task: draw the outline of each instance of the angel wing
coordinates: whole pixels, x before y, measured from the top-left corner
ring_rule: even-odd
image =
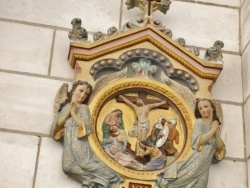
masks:
[[[56,95],[56,97],[54,103],[54,117],[57,117],[59,108],[60,108],[60,106],[68,97],[68,85],[67,83],[63,83],[61,87],[59,89]]]
[[[215,107],[216,111],[216,113],[221,123],[222,126],[223,124],[223,115],[222,108],[220,103],[214,100],[212,100],[213,103]]]
[[[56,95],[54,103],[54,119],[51,129],[51,134],[54,135],[56,122],[57,120],[58,115],[58,111],[60,107],[60,106],[68,97],[68,85],[67,83],[63,83],[61,87],[59,89]]]

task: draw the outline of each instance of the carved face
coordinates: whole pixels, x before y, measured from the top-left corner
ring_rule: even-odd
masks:
[[[115,133],[119,132],[119,128],[116,126],[111,126],[110,129],[110,131]]]
[[[210,102],[205,100],[206,101],[200,101],[198,104],[198,109],[200,113],[202,118],[207,118],[212,117],[213,113],[213,108],[211,106]]]
[[[73,93],[72,98],[72,102],[83,103],[90,93],[90,90],[87,85],[78,85]]]
[[[136,105],[139,106],[143,106],[144,104],[143,100],[141,99],[137,99],[136,101]]]

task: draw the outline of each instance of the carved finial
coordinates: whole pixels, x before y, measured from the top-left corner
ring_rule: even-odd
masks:
[[[133,9],[131,8],[137,7],[144,12],[144,16],[143,17],[136,20],[136,23],[129,22],[124,24],[121,31],[123,32],[133,28],[149,24],[151,24],[161,31],[163,31],[162,32],[166,30],[165,26],[162,26],[162,22],[159,20],[154,21],[152,17],[152,13],[158,10],[165,14],[166,14],[167,10],[169,10],[169,5],[170,7],[171,1],[169,0],[126,0],[125,4],[126,4],[128,9]]]
[[[177,38],[175,41],[179,43],[180,45],[184,47],[197,56],[199,56],[200,52],[198,48],[193,46],[189,47],[186,46],[185,39],[183,38]]]
[[[103,39],[104,38],[104,34],[100,31],[99,31],[95,33],[94,32],[93,39],[95,42]]]
[[[185,39],[183,38],[177,38],[176,41],[177,42],[182,46],[184,47],[185,45]]]
[[[108,36],[110,36],[114,35],[118,33],[118,29],[117,28],[113,26],[114,27],[110,27],[107,32]]]
[[[191,46],[190,48],[189,46],[189,51],[196,55],[197,56],[201,55],[200,54],[200,52],[198,48],[193,46]]]
[[[81,28],[81,23],[82,23],[81,19],[77,18],[74,18],[71,22],[71,23],[73,27],[71,31],[69,32],[68,36],[70,40],[77,41],[87,41],[88,37],[88,32],[87,34],[86,28],[85,30],[82,26]]]
[[[151,61],[149,59],[145,58],[140,58],[138,63],[132,63],[132,67],[136,72],[139,76],[146,78],[152,78],[152,74],[154,74],[156,72],[157,68],[157,66],[153,65],[151,65]]]
[[[171,30],[167,28],[168,29],[166,29],[162,32],[169,37],[172,38],[172,31]]]
[[[171,2],[170,0],[128,0],[124,3],[126,4],[128,9],[133,9],[131,8],[137,7],[144,12],[144,18],[147,18],[152,17],[152,13],[156,11],[157,10],[161,11],[162,13],[166,14],[169,9]]]
[[[224,43],[223,42],[218,40],[219,41],[215,41],[214,45],[206,51],[205,56],[205,60],[209,61],[213,61],[217,62],[221,61],[221,63],[223,58],[222,54],[222,50],[220,50],[224,47]]]
[[[124,32],[130,29],[132,29],[138,27],[139,27],[139,26],[131,22],[128,22],[124,24],[122,28],[122,32]]]

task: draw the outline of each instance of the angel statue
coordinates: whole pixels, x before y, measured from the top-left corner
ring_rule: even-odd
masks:
[[[83,188],[118,188],[121,180],[120,177],[113,172],[100,161],[92,150],[88,140],[88,136],[92,133],[92,129],[90,111],[87,105],[92,89],[92,86],[88,82],[82,81],[78,81],[73,84],[72,88],[68,93],[68,85],[64,84],[60,89],[57,95],[56,100],[55,107],[59,111],[54,115],[56,116],[54,125],[53,126],[53,138],[57,141],[62,140],[63,146],[63,151],[62,166],[64,173],[73,179],[81,183]],[[61,103],[62,99],[65,101]]]
[[[157,187],[163,188],[167,187],[168,188],[192,187],[193,188],[206,188],[208,181],[209,169],[212,162],[217,162],[223,159],[225,155],[225,145],[221,138],[220,133],[220,129],[221,123],[217,111],[215,104],[212,100],[203,98],[196,101],[195,114],[196,120],[193,131],[192,136],[192,145],[193,153],[187,160],[178,162],[173,164],[164,172],[158,175],[157,182]]]

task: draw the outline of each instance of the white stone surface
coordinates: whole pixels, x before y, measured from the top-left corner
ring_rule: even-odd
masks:
[[[234,6],[239,7],[240,5],[240,0],[200,0],[198,2],[210,3],[208,4],[212,3],[216,5],[223,5]],[[197,2],[196,0],[192,0],[193,2]]]
[[[241,5],[242,7],[242,4],[246,1],[248,0],[240,0]]]
[[[38,0],[34,1],[30,0],[17,0],[19,1],[11,0],[8,1],[4,0],[0,0],[0,5],[1,9],[0,13],[0,17],[9,19],[20,20],[30,22],[62,27],[67,28],[71,28],[71,20],[77,17],[82,19],[82,25],[89,31],[95,31],[102,30],[104,33],[109,27],[114,26],[118,27],[119,25],[120,8],[121,2],[120,0],[98,0],[86,1],[78,0],[72,1],[50,0]]]
[[[48,29],[31,26],[24,25],[4,22],[0,22],[0,38],[1,44],[0,57],[0,68],[3,69],[13,70],[23,72],[35,73],[39,74],[48,75],[48,70],[52,40],[53,29]]]
[[[247,188],[247,182],[246,167],[246,163],[244,162],[236,162],[225,160],[224,160],[217,164],[211,165],[209,176],[208,188]]]
[[[249,157],[250,155],[250,97],[245,104],[244,107],[244,114],[245,126],[246,142],[246,149],[247,157]]]
[[[72,69],[69,63],[68,58],[69,49],[70,45],[70,41],[68,38],[68,32],[62,31],[56,31],[56,35],[54,45],[53,57],[51,71],[51,76],[61,77],[64,78],[68,78],[73,79],[74,77],[74,69]]]
[[[33,77],[3,73],[0,72],[0,86],[1,90],[0,95],[1,100],[0,107],[0,121],[1,119],[0,127],[2,128],[25,131],[42,133],[49,134],[51,125],[53,121],[53,110],[54,100],[57,92],[63,82],[59,81]]]
[[[243,56],[242,54],[242,58],[243,74],[243,84],[244,96],[244,100],[246,100],[246,99],[250,94],[250,45],[248,45],[248,46],[244,52]]]
[[[31,0],[0,0],[0,19],[5,21],[0,23],[0,38],[2,46],[0,53],[0,69],[12,70],[22,72],[27,72],[46,75],[48,71],[50,53],[53,36],[53,29],[56,29],[56,35],[53,54],[51,76],[71,78],[72,70],[67,61],[69,43],[66,31],[62,31],[57,27],[71,28],[71,20],[76,17],[81,18],[83,22],[82,26],[92,33],[98,31],[106,32],[109,27],[114,26],[119,27],[120,9],[121,1],[123,5],[123,23],[135,18],[142,14],[138,8],[128,11],[124,4],[125,0],[95,0],[89,1]],[[166,16],[156,12],[154,18],[162,20],[164,25],[172,30],[174,39],[181,37],[185,38],[186,44],[207,48],[211,47],[216,40],[222,40],[225,44],[224,50],[239,52],[239,24],[242,25],[242,46],[246,46],[249,39],[249,0],[240,0],[245,3],[242,9],[242,22],[239,23],[239,10],[229,6],[237,6],[239,0],[191,0],[194,2],[172,0],[172,4]],[[56,93],[63,82],[54,80],[29,76],[11,74],[0,72],[0,128],[49,134],[53,116],[53,104]],[[17,187],[31,188],[34,174],[38,140],[38,137],[0,132],[0,160],[4,162],[0,166],[0,187],[8,188]],[[42,141],[35,188],[59,188],[66,187],[79,188],[80,184],[72,180],[63,174],[61,165],[62,151],[62,145],[49,138],[42,137]],[[225,142],[227,147],[227,157],[244,159],[244,139],[242,119],[242,107],[223,103],[224,122],[222,133],[222,138]],[[242,99],[241,79],[239,57],[235,55],[224,55],[224,69],[213,89],[214,98],[225,101],[241,103]],[[247,174],[246,176],[247,167],[246,163],[225,160],[220,163],[211,167],[208,188],[246,188]],[[245,97],[250,94],[249,58],[250,47],[248,47],[243,55],[244,89]],[[245,113],[247,144],[250,140],[249,99],[244,108]],[[32,25],[38,23],[38,27],[15,23],[16,20]],[[248,172],[250,169],[250,162],[248,161]],[[248,144],[247,153],[249,154],[250,148]],[[12,23],[8,23],[9,18]]]
[[[1,160],[0,167],[0,187],[5,188],[11,188],[15,187],[24,188],[32,188],[33,179],[34,175],[36,159],[38,146],[38,137],[23,135],[16,134],[14,133],[10,133],[0,132],[0,162]]]
[[[230,105],[226,104],[222,104],[223,115],[223,119],[222,130],[221,136],[226,146],[226,157],[239,158],[245,158],[244,153],[244,148],[245,150],[244,143],[243,124],[242,107],[240,106]]]
[[[250,1],[248,0],[246,0],[243,4],[241,8],[241,24],[240,22],[241,26],[241,49],[243,50],[246,46],[250,39]]]
[[[249,174],[250,170],[250,159],[248,159],[247,163],[248,177],[248,182],[250,182],[250,172]]]
[[[223,69],[218,78],[215,84],[213,85],[212,90],[212,94],[214,99],[217,99],[225,101],[235,102],[242,103],[243,101],[242,80],[241,59],[241,57],[237,55],[223,54],[223,61],[224,61],[223,65]]]
[[[204,5],[191,3],[178,1],[172,1],[170,9],[165,15],[158,11],[153,14],[153,18],[156,20],[161,20],[164,26],[172,30],[173,34],[173,39],[179,38],[181,37],[185,39],[187,45],[191,45],[208,48],[213,46],[214,42],[217,40],[223,41],[225,45],[223,49],[224,50],[239,52],[239,14],[237,9],[233,9],[229,8],[213,6]],[[123,11],[123,24],[136,18],[142,16],[142,12],[137,8],[128,11],[126,6],[124,6]]]
[[[63,148],[61,143],[55,141],[51,138],[43,138],[41,144],[40,154],[39,157],[38,168],[35,187],[38,188],[47,188],[45,187],[52,188],[63,188],[61,187],[80,188],[81,184],[71,179],[63,173],[62,166],[62,154]]]

